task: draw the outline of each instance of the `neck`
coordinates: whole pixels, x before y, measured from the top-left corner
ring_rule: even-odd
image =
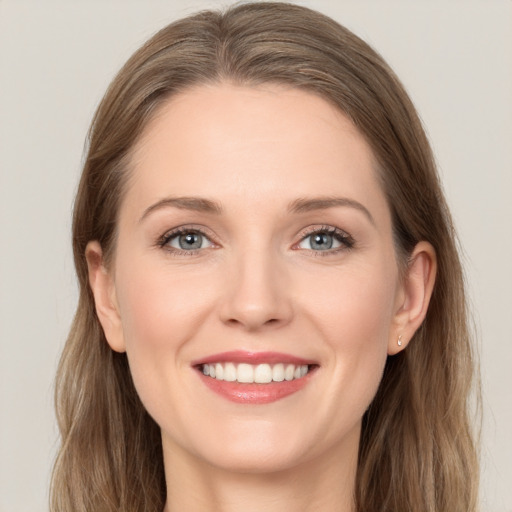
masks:
[[[355,508],[353,499],[357,461],[357,443],[353,444],[349,453],[335,450],[326,456],[305,462],[289,469],[268,473],[246,473],[234,472],[210,465],[203,460],[199,461],[191,456],[183,453],[177,453],[174,445],[172,452],[166,450],[164,442],[165,466],[168,499],[164,512],[175,512],[185,510],[190,512],[259,512],[263,509],[267,512],[354,512]]]

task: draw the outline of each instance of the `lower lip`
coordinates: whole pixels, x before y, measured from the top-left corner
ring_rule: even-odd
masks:
[[[290,381],[274,382],[263,384],[248,384],[218,380],[214,378],[206,376],[199,372],[198,373],[203,382],[214,392],[231,401],[236,403],[249,404],[265,404],[277,401],[301,390],[307,385],[314,370],[310,370],[310,372],[304,377]]]

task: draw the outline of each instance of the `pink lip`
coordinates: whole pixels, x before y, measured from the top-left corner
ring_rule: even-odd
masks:
[[[272,352],[229,351],[212,355],[191,364],[198,369],[197,373],[202,382],[211,390],[221,396],[233,402],[243,404],[265,404],[277,401],[301,390],[307,385],[316,372],[316,362],[283,353]],[[315,365],[306,376],[291,381],[273,382],[265,384],[248,384],[218,380],[204,375],[201,370],[202,364],[213,364],[220,362],[226,362],[256,364],[274,364],[279,363],[301,365]]]
[[[288,354],[276,352],[253,352],[236,350],[238,351],[228,351],[208,356],[203,359],[192,362],[193,367],[203,364],[212,364],[220,362],[246,363],[249,364],[275,364],[279,363],[300,365],[313,364],[317,363],[314,361],[305,359]]]
[[[273,382],[266,384],[245,384],[234,382],[221,381],[204,375],[198,372],[198,374],[206,386],[219,395],[235,403],[248,404],[265,404],[277,401],[299,391],[304,388],[310,380],[311,376],[316,372],[310,372],[306,376],[296,380],[279,382]]]

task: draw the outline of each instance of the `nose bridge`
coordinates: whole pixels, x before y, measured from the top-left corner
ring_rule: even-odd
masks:
[[[226,292],[221,311],[222,321],[242,326],[249,330],[254,330],[266,326],[287,324],[291,318],[292,307],[286,284],[287,278],[284,262],[278,253],[267,246],[249,244],[239,251],[235,251],[228,272]]]

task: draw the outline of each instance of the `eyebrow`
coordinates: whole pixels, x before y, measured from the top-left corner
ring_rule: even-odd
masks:
[[[360,203],[352,199],[343,197],[316,197],[314,198],[298,198],[289,204],[288,209],[289,213],[304,213],[338,207],[348,207],[356,209],[362,212],[374,226],[375,221],[368,209]],[[151,213],[162,208],[169,207],[219,215],[223,212],[222,206],[217,202],[209,199],[197,197],[186,197],[170,197],[161,199],[147,208],[143,213],[139,221],[140,223]]]
[[[170,207],[207,213],[220,214],[222,213],[222,208],[220,204],[214,201],[205,198],[191,197],[169,197],[160,200],[148,207],[144,212],[139,220],[141,222],[150,214],[155,211],[166,207]]]
[[[314,198],[300,198],[293,201],[288,208],[291,213],[304,213],[319,210],[324,210],[336,207],[349,207],[358,210],[364,214],[373,225],[375,225],[375,220],[367,208],[362,204],[352,199],[343,197],[318,197]]]

